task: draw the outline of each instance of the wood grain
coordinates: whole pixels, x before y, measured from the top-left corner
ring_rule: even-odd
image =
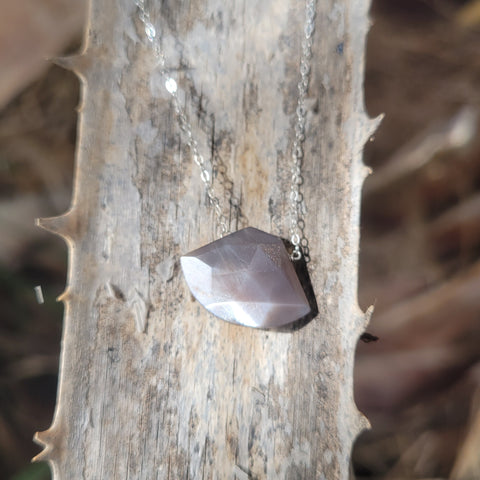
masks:
[[[76,478],[335,479],[348,478],[350,453],[354,437],[368,424],[354,406],[352,388],[354,349],[367,320],[357,303],[357,270],[360,190],[367,171],[361,160],[362,148],[378,124],[364,113],[362,84],[368,1],[341,0],[318,3],[304,170],[305,220],[312,261],[308,267],[320,314],[303,328],[286,331],[260,331],[228,324],[212,317],[192,299],[179,271],[179,255],[214,239],[214,220],[197,170],[178,131],[170,103],[154,70],[152,55],[144,45],[132,0],[92,0],[84,53],[68,62],[84,81],[72,208],[62,217],[42,220],[41,225],[67,238],[70,251],[68,285],[63,298],[65,312],[59,392],[55,418],[50,429],[36,436],[45,449],[38,459],[48,459],[56,479]],[[176,73],[199,145],[206,157],[215,151],[226,166],[247,223],[286,237],[289,178],[288,150],[293,131],[304,8],[300,1],[165,1],[151,13],[163,39],[169,65]]]

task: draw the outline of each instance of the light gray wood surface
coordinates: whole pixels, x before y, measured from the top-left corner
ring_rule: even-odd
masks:
[[[363,146],[378,124],[365,115],[363,99],[364,42],[368,27],[368,0],[319,1],[313,51],[313,69],[308,101],[306,152],[304,167],[305,220],[311,255],[310,274],[318,305],[319,315],[302,328],[290,331],[263,331],[232,325],[212,317],[193,300],[179,270],[179,255],[215,239],[214,222],[198,172],[182,139],[169,101],[145,44],[133,0],[92,0],[84,53],[63,63],[81,76],[83,88],[72,209],[60,218],[41,220],[41,225],[65,237],[70,249],[68,284],[64,295],[65,317],[56,415],[50,429],[36,436],[45,449],[38,458],[50,461],[56,479],[348,479],[350,454],[355,436],[368,424],[353,402],[353,362],[356,343],[368,320],[357,304],[357,272],[360,190],[367,171],[361,160]],[[243,223],[288,237],[289,145],[292,139],[304,6],[301,1],[177,1],[153,2],[152,18],[163,37],[167,59],[187,97],[185,102],[200,148],[209,159],[213,143],[242,202]]]

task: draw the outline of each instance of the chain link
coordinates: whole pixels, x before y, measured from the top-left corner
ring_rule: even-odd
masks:
[[[297,86],[298,90],[298,96],[295,114],[294,139],[291,152],[292,161],[291,165],[290,206],[290,240],[293,246],[292,260],[300,260],[303,256],[305,260],[309,261],[308,248],[308,241],[305,236],[304,231],[305,224],[303,216],[303,197],[301,190],[304,180],[302,174],[302,168],[304,153],[305,131],[307,110],[305,104],[310,78],[312,50],[312,38],[315,28],[316,0],[305,0],[305,21],[299,72],[300,78]],[[222,237],[230,231],[227,217],[224,213],[221,202],[214,188],[209,169],[206,165],[204,158],[198,149],[198,144],[194,137],[192,128],[185,109],[180,103],[177,93],[178,88],[177,83],[169,74],[166,64],[166,59],[159,40],[157,30],[151,21],[146,5],[145,0],[134,0],[135,4],[139,10],[138,18],[142,22],[146,37],[158,63],[158,68],[164,80],[166,90],[171,95],[173,105],[181,131],[183,132],[194,162],[200,168],[200,177],[205,186],[209,202],[215,213],[219,235]],[[236,208],[238,200],[233,195],[233,184],[228,180],[227,192],[230,198],[230,204]]]
[[[309,261],[308,248],[308,241],[305,236],[304,231],[305,224],[303,216],[303,196],[301,192],[301,187],[304,181],[302,174],[302,167],[304,154],[305,131],[307,110],[305,104],[305,100],[308,90],[310,78],[312,50],[312,38],[315,28],[316,0],[306,0],[304,33],[305,35],[302,42],[302,50],[300,62],[300,78],[297,86],[298,90],[298,95],[296,111],[296,119],[294,128],[295,134],[295,138],[293,142],[291,154],[292,160],[291,166],[290,205],[290,240],[293,245],[294,249],[291,256],[293,260],[299,260],[302,256],[302,249],[305,260]]]
[[[150,19],[150,15],[146,7],[145,0],[135,0],[135,4],[139,9],[139,18],[143,25],[146,37],[151,47],[158,62],[158,68],[164,80],[166,90],[171,95],[174,109],[177,116],[180,129],[184,134],[193,159],[200,169],[200,177],[205,186],[207,196],[216,216],[218,233],[222,237],[229,232],[228,221],[221,206],[221,202],[214,189],[209,170],[206,165],[204,158],[198,149],[198,144],[194,137],[192,127],[185,110],[179,101],[177,93],[178,88],[176,80],[169,76],[164,53],[161,48],[156,29]]]

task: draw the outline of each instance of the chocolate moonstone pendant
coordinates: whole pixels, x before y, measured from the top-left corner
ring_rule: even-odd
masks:
[[[181,257],[181,264],[185,279],[194,297],[210,312],[224,320],[246,326],[258,328],[275,328],[298,320],[310,312],[310,306],[283,242],[279,237],[264,232],[252,227],[248,227],[208,244]]]

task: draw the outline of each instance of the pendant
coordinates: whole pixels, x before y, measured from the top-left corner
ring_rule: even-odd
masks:
[[[307,315],[311,309],[302,286],[283,242],[280,238],[249,226],[180,257],[184,276],[192,294],[209,312],[226,321],[254,328],[276,328],[293,322]]]

